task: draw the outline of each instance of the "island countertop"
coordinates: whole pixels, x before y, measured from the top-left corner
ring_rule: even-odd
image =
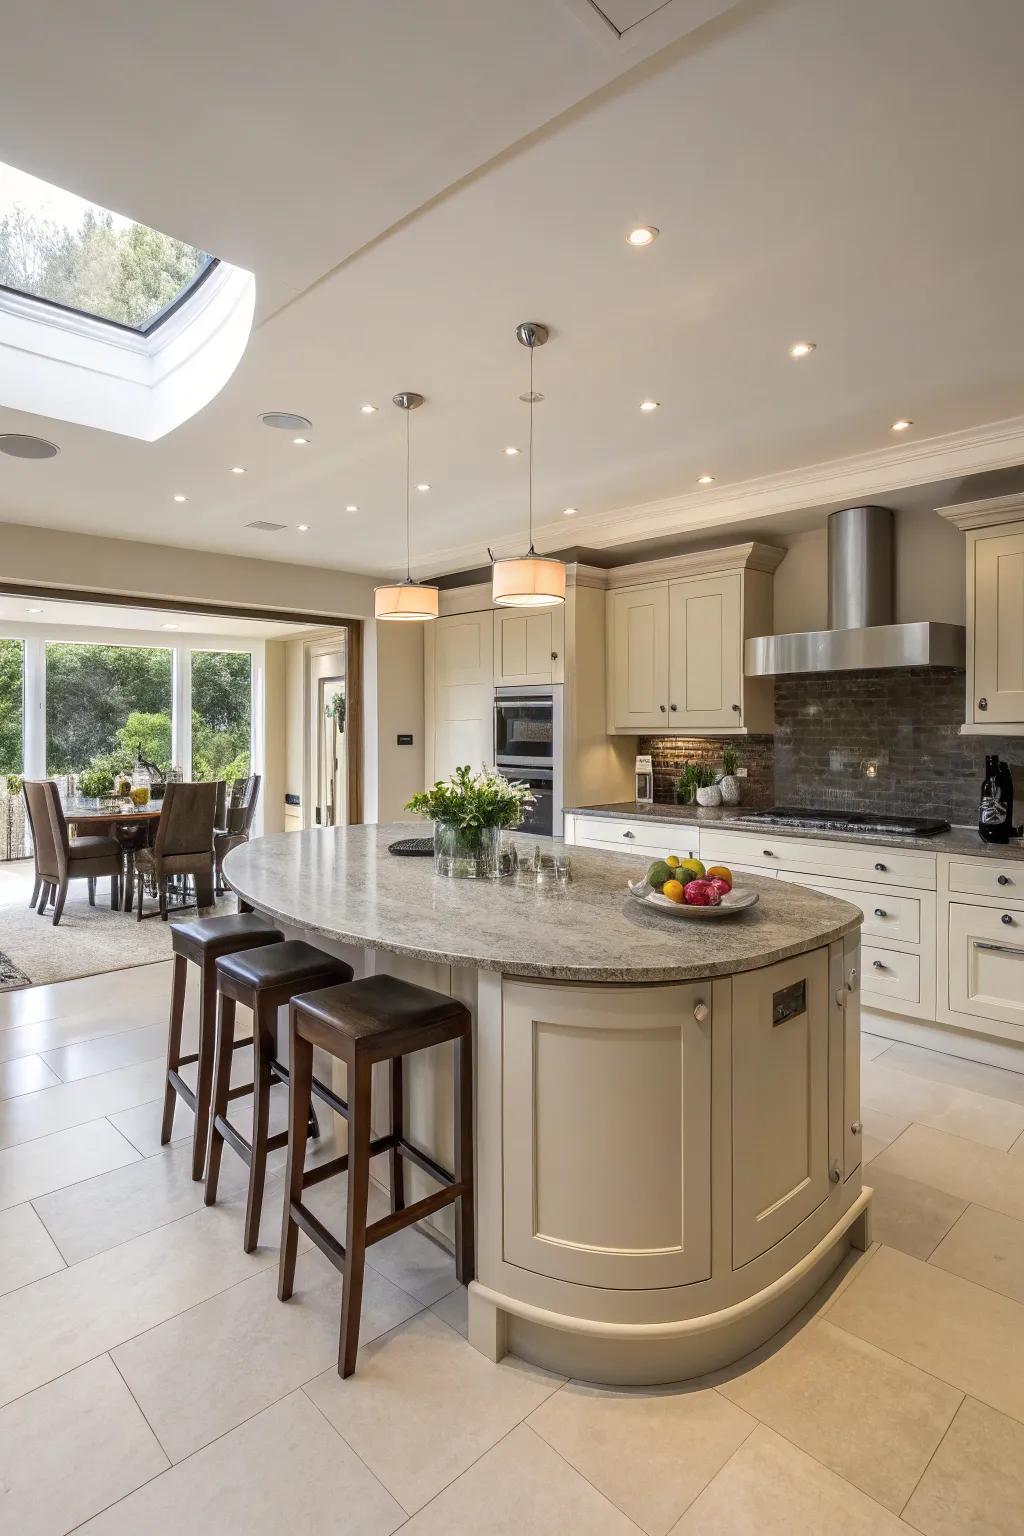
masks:
[[[265,836],[231,851],[225,861],[225,878],[238,895],[278,921],[332,941],[367,946],[419,959],[519,976],[583,982],[646,983],[695,980],[755,969],[824,946],[856,929],[863,920],[859,908],[801,886],[743,874],[742,885],[759,891],[760,903],[744,915],[726,919],[678,919],[644,910],[626,891],[626,880],[641,878],[648,859],[571,846],[572,882],[564,888],[436,877],[431,859],[390,856],[389,843],[428,830],[420,822],[314,829]],[[545,850],[562,851],[564,843],[545,839]],[[524,835],[519,841],[531,853],[536,840]]]

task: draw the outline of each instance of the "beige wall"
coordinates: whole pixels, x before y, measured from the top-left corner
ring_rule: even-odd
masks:
[[[216,553],[11,524],[0,524],[1,578],[6,581],[129,595],[136,598],[202,602],[294,611],[336,617],[363,617],[373,612],[373,579],[335,570]]]
[[[286,642],[278,640],[265,641],[264,654],[264,674],[265,684],[264,707],[264,782],[263,786],[264,832],[271,833],[284,830],[285,762],[286,758],[285,674]]]
[[[965,558],[963,534],[932,511],[898,512],[896,519],[896,623],[926,620],[963,624],[965,620]],[[777,634],[827,627],[827,551],[825,527],[777,539],[789,551],[774,576],[774,627]]]
[[[372,623],[365,626],[365,747],[364,820],[379,822],[410,819],[404,808],[410,796],[424,786],[424,661],[423,628],[420,624]],[[398,747],[396,739],[399,733],[413,733],[412,747]]]

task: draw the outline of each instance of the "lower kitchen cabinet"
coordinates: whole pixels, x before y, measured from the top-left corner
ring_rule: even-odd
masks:
[[[1019,1026],[1024,1041],[1024,910],[951,902],[949,906],[949,1006],[953,1013]]]

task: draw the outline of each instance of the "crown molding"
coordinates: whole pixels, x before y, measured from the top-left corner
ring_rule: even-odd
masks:
[[[1000,497],[986,498],[972,502],[942,506],[935,509],[939,515],[964,531],[1024,521],[1024,494],[1018,493]]]
[[[773,573],[786,555],[785,550],[755,542],[749,542],[715,549],[694,552],[612,568],[608,573],[608,585],[612,588],[637,585],[650,580],[664,580],[737,570],[752,570]]]
[[[597,549],[645,540],[707,531],[832,503],[867,499],[928,482],[1016,466],[1024,461],[1024,415],[952,433],[732,484],[593,514],[580,513],[574,520],[574,542]],[[487,562],[487,544],[474,542],[433,551],[417,568],[419,573],[468,569]],[[557,549],[566,539],[562,518],[535,527],[536,544],[545,549]],[[495,552],[513,552],[518,546],[514,537]]]

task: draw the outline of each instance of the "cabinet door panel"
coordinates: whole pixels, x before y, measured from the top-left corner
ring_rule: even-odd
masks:
[[[674,729],[740,726],[742,693],[742,624],[741,577],[737,572],[707,578],[678,580],[669,584],[670,673],[670,727]]]
[[[951,1010],[983,1020],[992,1019],[1024,1027],[1024,910],[951,903],[949,909],[949,1002]]]
[[[686,1284],[710,1276],[710,1017],[699,1023],[693,1015],[697,1001],[711,1002],[710,987],[703,984],[645,988],[587,987],[506,981],[503,988],[503,1121],[504,1251],[505,1261],[553,1278],[611,1288],[642,1289]]]
[[[668,722],[667,704],[669,657],[668,583],[662,582],[640,587],[617,590],[610,595],[610,690],[611,722],[616,729],[626,730],[664,728]]]
[[[493,762],[493,614],[488,611],[440,618],[435,624],[434,739],[433,777],[446,778],[460,765],[467,764],[475,768]]]
[[[843,1176],[847,1179],[862,1162],[862,1131],[860,1101],[861,1037],[860,1014],[860,945],[856,935],[847,935],[844,941],[844,1058],[843,1097],[844,1121],[843,1156]]]
[[[975,695],[972,718],[979,724],[1024,723],[1024,532],[1004,536],[978,539],[976,546],[974,630],[975,654]],[[978,707],[981,697],[988,701],[984,711]]]
[[[564,607],[533,613],[495,613],[494,618],[494,682],[503,685],[535,685],[548,684],[560,680],[564,630]]]
[[[733,981],[733,1268],[739,1268],[781,1240],[814,1210],[828,1194],[828,953],[821,950],[769,967],[736,976]]]

